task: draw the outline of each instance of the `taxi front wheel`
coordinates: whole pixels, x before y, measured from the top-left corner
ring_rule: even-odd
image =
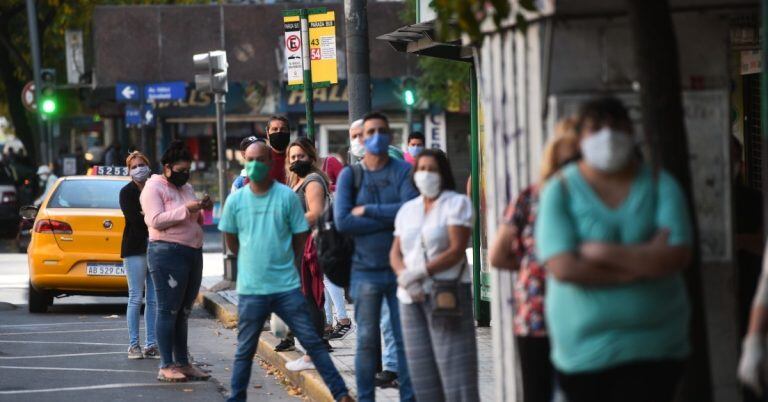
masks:
[[[48,306],[52,304],[53,298],[50,296],[37,290],[32,286],[30,281],[28,285],[28,302],[29,312],[34,313],[43,313],[47,312]]]

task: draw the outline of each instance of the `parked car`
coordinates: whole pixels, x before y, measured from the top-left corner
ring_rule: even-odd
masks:
[[[17,191],[13,179],[2,169],[0,169],[0,235],[13,238],[17,233],[19,221]]]

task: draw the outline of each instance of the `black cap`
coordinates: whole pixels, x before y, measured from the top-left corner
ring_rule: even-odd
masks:
[[[258,141],[265,142],[264,139],[256,137],[257,136],[250,136],[245,138],[240,142],[239,149],[244,152],[250,145]]]

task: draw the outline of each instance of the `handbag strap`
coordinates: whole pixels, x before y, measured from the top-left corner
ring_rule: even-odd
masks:
[[[426,265],[429,261],[424,235],[425,234],[421,233],[420,242],[423,254],[423,258]],[[456,278],[452,280],[447,280],[453,282],[458,284],[463,276],[467,263],[466,258],[464,258],[462,262],[461,268]]]

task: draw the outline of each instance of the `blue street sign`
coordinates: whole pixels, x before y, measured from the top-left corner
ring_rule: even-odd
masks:
[[[125,122],[126,126],[138,126],[142,124],[142,119],[141,110],[138,106],[134,106],[128,105],[125,109]]]
[[[140,101],[141,93],[140,87],[135,84],[131,84],[121,83],[117,82],[115,88],[115,98],[120,102],[136,102]]]
[[[186,99],[186,82],[180,81],[176,81],[174,82],[168,82],[148,84],[145,87],[145,102],[158,101],[177,101]]]
[[[141,111],[142,117],[141,115],[142,124],[146,126],[154,127],[156,119],[155,118],[155,111],[151,105],[145,105]]]

